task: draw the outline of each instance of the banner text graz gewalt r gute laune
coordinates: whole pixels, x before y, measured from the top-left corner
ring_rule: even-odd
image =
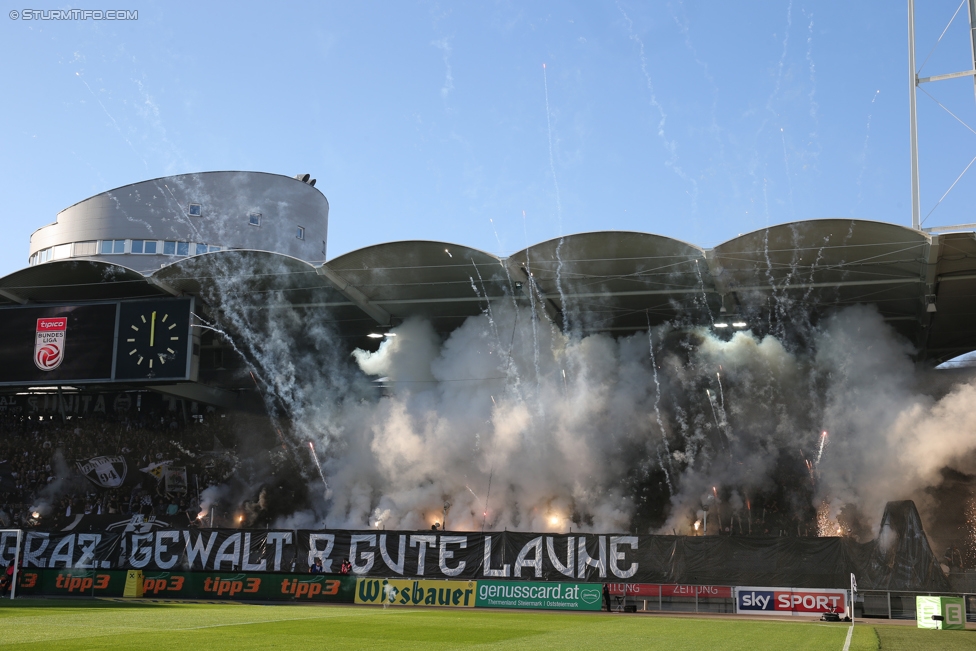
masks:
[[[452,578],[619,579],[638,578],[640,573],[639,537],[622,535],[544,535],[506,532],[501,534],[456,534],[452,533],[258,530],[165,529],[139,533],[99,532],[95,533],[27,532],[22,553],[26,567],[40,567],[162,570],[276,572],[304,572],[320,558],[325,573],[337,572],[342,559],[350,559],[353,575]],[[12,533],[0,535],[0,564],[6,565],[12,557],[15,539]]]

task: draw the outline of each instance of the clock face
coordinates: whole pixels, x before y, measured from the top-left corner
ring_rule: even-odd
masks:
[[[189,330],[190,298],[148,301],[128,302],[120,304],[118,339],[116,354],[116,379],[181,379],[187,377],[187,361]]]

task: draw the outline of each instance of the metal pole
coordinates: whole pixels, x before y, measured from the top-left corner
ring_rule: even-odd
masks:
[[[23,530],[18,531],[17,540],[15,547],[15,553],[13,561],[14,567],[12,576],[11,595],[11,600],[15,599],[18,580],[19,561],[21,546],[21,542],[23,535]]]
[[[915,61],[914,6],[914,0],[908,0],[908,30],[909,36],[908,51],[910,74],[910,130],[912,209],[912,228],[920,230],[920,203],[917,134],[916,95],[918,80]]]
[[[971,52],[971,56],[973,63],[973,68],[976,69],[976,0],[969,0],[970,39]],[[976,77],[974,77],[974,93],[976,93]]]
[[[888,616],[888,620],[892,618],[891,603],[891,597],[890,592],[886,592],[887,598]]]

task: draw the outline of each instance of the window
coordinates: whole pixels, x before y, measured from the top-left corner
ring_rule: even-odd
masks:
[[[125,252],[125,240],[101,240],[100,254],[120,254]]]
[[[324,239],[322,242],[322,251],[323,259],[326,255],[326,242]]]
[[[157,241],[152,240],[150,241],[145,241],[144,248],[144,253],[149,254],[157,254]]]
[[[195,245],[195,255],[203,254],[208,252],[208,245],[204,244],[199,244],[199,243]]]
[[[143,253],[144,240],[132,240],[131,245],[131,253]]]
[[[163,246],[163,251],[164,255],[175,255],[176,251],[176,242],[172,241],[164,241]]]
[[[249,225],[254,226],[260,226],[262,214],[260,213],[253,212],[248,214],[248,221]]]
[[[305,231],[304,227],[300,226],[298,226],[296,232],[296,238],[300,240],[304,240],[305,235]]]
[[[209,251],[212,252],[220,251],[222,247],[218,246],[211,245],[209,248]]]
[[[189,255],[189,243],[185,242],[176,242],[176,254],[180,256],[185,256]]]
[[[202,205],[198,203],[190,203],[188,207],[188,216],[198,217],[202,217]]]
[[[53,259],[64,259],[70,257],[71,251],[71,243],[67,244],[64,244],[53,247]]]

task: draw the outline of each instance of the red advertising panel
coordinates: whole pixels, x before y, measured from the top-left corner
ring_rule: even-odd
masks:
[[[727,586],[690,585],[676,584],[620,583],[611,583],[607,586],[612,596],[638,597],[642,598],[663,596],[668,597],[673,597],[728,598],[732,598],[732,588]]]

